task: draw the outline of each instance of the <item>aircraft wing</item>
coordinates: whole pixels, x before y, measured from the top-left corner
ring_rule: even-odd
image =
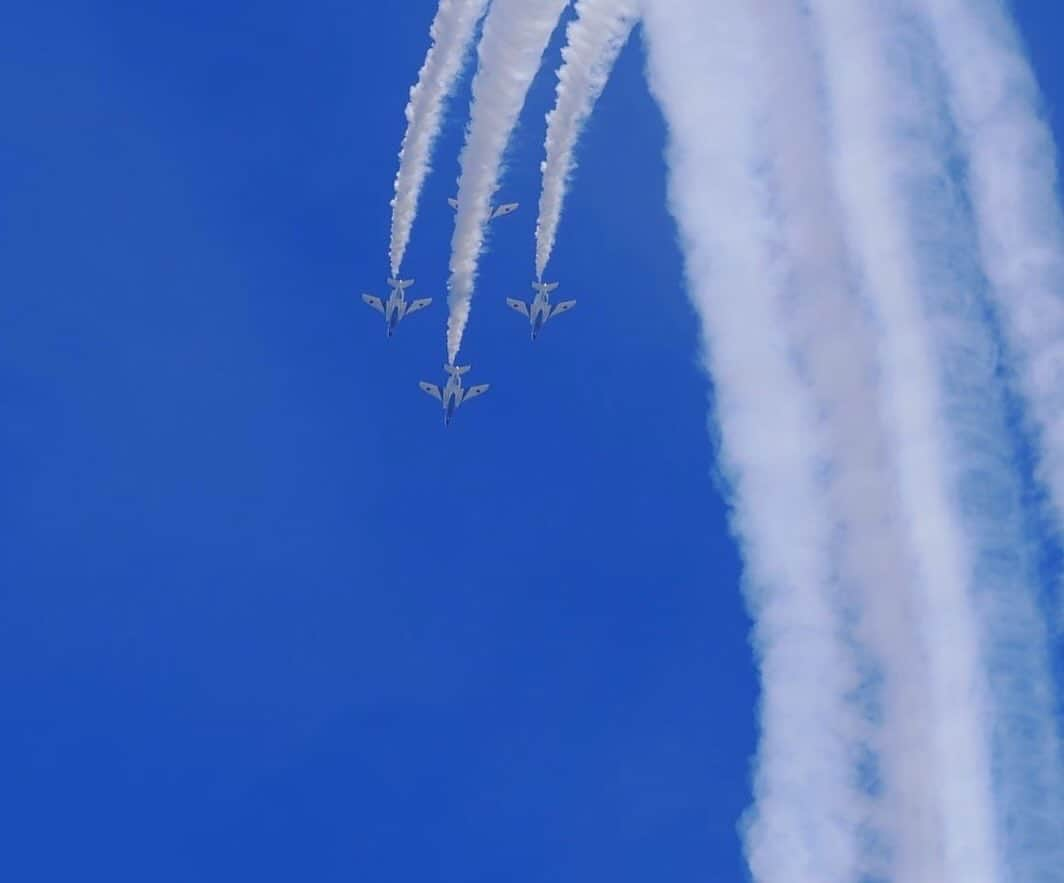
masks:
[[[408,304],[404,313],[404,318],[409,315],[426,307],[431,303],[432,298],[423,298],[421,299],[416,299]]]
[[[361,295],[363,302],[382,314],[385,314],[385,309],[383,303],[380,298],[369,294],[363,294]]]
[[[489,388],[491,384],[483,384],[479,385],[473,386],[464,391],[464,393],[460,405],[471,399],[479,396],[486,392]]]
[[[499,206],[493,211],[490,217],[490,220],[508,215],[515,211],[518,207],[519,203],[507,203]]]
[[[448,203],[452,208],[452,209],[457,210],[458,206],[458,202],[457,199],[452,197],[447,199]]]
[[[424,392],[432,396],[438,400],[443,401],[439,387],[433,384],[422,381],[419,384],[420,389]]]
[[[552,309],[548,318],[551,319],[558,315],[566,312],[574,306],[576,302],[575,300],[566,301],[557,303]]]
[[[529,316],[528,308],[525,302],[511,298],[507,298],[506,301],[507,305],[512,309],[522,314],[524,317],[528,318]]]

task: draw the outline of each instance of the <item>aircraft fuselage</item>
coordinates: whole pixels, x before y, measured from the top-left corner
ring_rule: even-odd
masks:
[[[544,290],[540,289],[535,296],[532,302],[530,309],[531,338],[534,342],[548,318],[551,307],[549,300],[549,296]]]
[[[402,317],[404,303],[402,294],[399,290],[395,290],[389,298],[387,306],[386,324],[387,330],[387,336],[391,337],[395,331]]]
[[[453,417],[454,413],[461,401],[462,393],[461,379],[456,375],[452,375],[448,381],[443,391],[444,405],[444,421],[445,425],[449,425]]]
[[[531,334],[532,339],[535,340],[543,326],[546,313],[544,309],[538,309],[534,305],[533,312]]]

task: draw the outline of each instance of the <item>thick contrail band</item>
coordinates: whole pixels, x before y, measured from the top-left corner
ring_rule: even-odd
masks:
[[[447,332],[448,359],[453,362],[457,354],[468,317],[479,257],[483,246],[485,225],[491,212],[491,201],[497,188],[503,154],[547,45],[568,0],[495,0],[485,20],[482,39],[478,47],[478,68],[473,81],[471,115],[466,141],[461,154],[457,198],[458,202],[450,263],[449,294],[450,313]]]
[[[1013,344],[1041,430],[1043,477],[1052,485],[1057,464],[1059,329],[1063,226],[1053,194],[1052,142],[1032,111],[1033,85],[996,0],[882,0],[756,0],[706,9],[694,0],[651,1],[644,10],[653,88],[669,124],[670,199],[681,229],[693,297],[701,315],[717,397],[723,458],[736,493],[735,525],[746,563],[763,680],[762,733],[747,849],[752,875],[761,883],[960,880],[993,883],[1064,880],[1061,850],[1051,831],[1061,820],[1060,740],[1053,719],[1053,686],[1004,400],[994,365],[992,332],[978,303],[979,279],[967,203],[942,183],[955,178],[941,79],[952,85],[959,131],[972,160],[972,195],[988,278],[1011,300]],[[937,11],[944,68],[913,10],[922,5]],[[789,535],[774,519],[797,509]]]
[[[536,232],[536,277],[541,279],[553,248],[568,180],[574,168],[574,149],[583,127],[604,87],[615,62],[635,22],[638,10],[637,0],[578,0],[575,6],[576,18],[567,28],[567,45],[563,50],[563,66],[559,69],[556,104],[547,117],[546,158],[542,165],[542,188]]]
[[[860,663],[861,687],[852,700],[861,713],[859,750],[849,762],[862,784],[847,822],[838,832],[860,856],[850,880],[919,879],[904,870],[934,868],[938,850],[938,791],[928,753],[930,715],[922,652],[917,649],[918,622],[910,590],[915,572],[905,517],[897,502],[893,449],[881,408],[880,332],[857,293],[839,197],[833,183],[821,73],[810,22],[802,10],[803,0],[746,0],[758,24],[761,63],[750,68],[749,77],[762,96],[761,112],[766,188],[772,196],[789,308],[784,319],[791,334],[796,369],[809,384],[825,449],[825,496],[836,537],[832,566],[839,578],[841,599],[848,611],[848,633]],[[758,880],[789,880],[788,856],[759,824],[748,835],[751,865],[763,870]]]
[[[967,181],[989,301],[1003,331],[1008,366],[1026,406],[1038,464],[1037,478],[1045,488],[1059,543],[1064,532],[1064,217],[1060,207],[1055,146],[1048,126],[1040,115],[1041,101],[1035,80],[1007,11],[998,0],[921,0],[920,5],[943,59],[942,70],[959,141],[960,158],[967,161]],[[985,568],[994,579],[983,603],[990,636],[987,648],[996,712],[996,785],[1009,879],[1059,883],[1064,880],[1064,769],[1059,718],[1059,683],[1054,684],[1049,639],[1024,543],[1002,537],[1005,517],[1019,505],[1001,506],[1002,493],[987,494],[985,477],[971,483],[979,508],[994,513],[983,532],[999,541]],[[1003,457],[1014,460],[1016,450],[1004,450]],[[1059,593],[1061,573],[1054,573],[1055,587]]]
[[[1048,489],[1059,535],[1064,535],[1064,215],[1061,211],[1056,151],[1048,124],[1040,116],[1042,98],[1009,16],[998,0],[920,0],[945,62],[944,72],[970,178],[971,197],[978,222],[983,263],[994,308],[1002,324],[1037,438],[1041,480]]]
[[[881,0],[874,5],[841,0],[810,0],[809,4],[823,50],[833,143],[833,164],[851,250],[861,289],[880,327],[883,411],[895,459],[897,499],[903,514],[915,566],[909,586],[917,630],[911,643],[921,655],[931,717],[925,748],[937,803],[937,849],[899,855],[898,879],[960,880],[987,883],[1003,880],[994,814],[989,697],[981,645],[983,636],[975,604],[976,549],[966,529],[952,479],[964,447],[951,437],[948,392],[941,382],[943,349],[936,316],[961,298],[966,283],[949,261],[950,201],[941,183],[949,174],[928,66],[913,60],[929,56],[904,0]]]
[[[473,39],[477,23],[482,18],[490,0],[442,0],[430,30],[432,43],[419,74],[417,82],[412,88],[406,111],[407,126],[399,156],[399,168],[395,181],[390,248],[391,276],[397,277],[407,247],[421,190],[430,167],[431,149],[440,129],[444,104],[454,87]]]
[[[748,602],[756,622],[754,645],[762,675],[761,730],[752,818],[747,827],[751,870],[758,883],[857,883],[859,858],[854,829],[863,813],[856,790],[859,715],[848,697],[859,690],[858,669],[844,634],[845,609],[833,575],[830,551],[835,539],[822,481],[824,452],[812,401],[793,368],[782,276],[771,256],[769,200],[757,175],[756,93],[752,81],[760,63],[753,12],[747,3],[708,4],[701,0],[647,3],[644,12],[651,86],[668,122],[669,203],[680,227],[692,300],[700,316],[714,388],[723,464],[734,490],[733,528],[744,555]]]

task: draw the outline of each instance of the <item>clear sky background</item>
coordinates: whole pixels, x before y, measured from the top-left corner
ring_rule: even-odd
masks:
[[[664,189],[663,122],[645,88],[639,31],[625,51],[587,132],[549,276],[579,305],[535,342],[503,298],[530,296],[538,170],[560,48],[556,34],[510,150],[502,196],[523,206],[493,225],[461,357],[492,390],[443,429],[438,406],[415,386],[443,375],[446,271],[469,75],[452,106],[404,266],[417,295],[437,298],[390,340],[359,292],[385,293],[390,202],[407,95],[425,53],[434,2],[95,4],[51,0],[6,11],[0,31],[0,462],[4,463],[0,510],[0,878],[16,881],[516,881],[743,881],[736,822],[748,802],[757,697],[737,560],[714,475],[705,378]],[[1059,140],[1064,132],[1064,11],[1035,0],[1016,4]]]

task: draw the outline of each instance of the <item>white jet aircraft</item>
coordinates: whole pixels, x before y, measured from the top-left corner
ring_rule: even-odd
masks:
[[[558,283],[549,283],[533,282],[532,287],[538,292],[530,304],[511,298],[506,299],[507,305],[530,320],[531,332],[531,340],[535,340],[545,323],[556,316],[566,312],[576,304],[575,300],[564,301],[552,306],[549,297],[550,293],[558,287]]]
[[[455,366],[451,364],[445,364],[444,369],[450,376],[442,392],[438,386],[423,381],[419,382],[419,387],[426,393],[440,401],[443,409],[444,425],[448,426],[457,408],[467,401],[484,393],[489,389],[489,384],[483,384],[464,389],[462,383],[461,376],[470,371],[470,366]]]
[[[402,280],[392,278],[387,283],[393,289],[385,305],[380,298],[370,294],[362,294],[362,300],[368,305],[383,315],[385,319],[387,337],[391,337],[400,321],[407,316],[428,306],[431,302],[431,298],[416,299],[408,304],[405,299],[404,290],[414,284],[414,280]]]
[[[493,209],[488,219],[490,221],[511,214],[519,207],[519,203],[506,203],[500,205]],[[458,203],[456,198],[449,198],[448,203],[453,209],[457,211]]]

